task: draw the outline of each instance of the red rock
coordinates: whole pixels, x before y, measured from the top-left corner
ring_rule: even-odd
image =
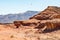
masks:
[[[60,7],[50,6],[48,6],[45,10],[41,12],[36,15],[35,15],[32,17],[29,18],[31,19],[35,18],[33,19],[43,20],[47,20],[48,19],[55,14],[60,14]]]
[[[27,20],[21,21],[14,21],[14,25],[17,27],[22,26],[36,26],[40,21],[41,20],[32,19],[31,20]]]
[[[48,6],[45,10],[41,12],[36,15],[34,15],[34,16],[29,18],[29,20],[19,21],[14,21],[14,23],[16,27],[23,26],[30,26],[31,28],[31,26],[39,29],[40,30],[41,29],[43,31],[47,29],[48,30],[52,30],[58,28],[60,28],[60,7],[50,6]]]

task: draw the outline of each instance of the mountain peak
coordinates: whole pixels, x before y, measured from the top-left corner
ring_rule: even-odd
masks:
[[[0,23],[11,23],[16,20],[26,20],[30,18],[32,16],[38,13],[38,11],[25,11],[27,12],[16,14],[10,14],[4,15],[0,15]]]
[[[54,6],[48,6],[47,9],[60,9],[60,7]]]
[[[43,20],[50,19],[48,18],[55,14],[60,14],[60,7],[54,6],[48,6],[47,8],[38,14],[33,16],[34,17],[29,18],[32,19],[34,18],[39,20]]]

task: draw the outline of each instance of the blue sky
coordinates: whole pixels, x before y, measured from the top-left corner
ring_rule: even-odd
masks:
[[[24,12],[30,10],[39,11],[43,10],[48,6],[59,6],[60,8],[60,0],[0,0],[0,15],[10,14],[10,13],[14,14],[15,13],[19,13]]]

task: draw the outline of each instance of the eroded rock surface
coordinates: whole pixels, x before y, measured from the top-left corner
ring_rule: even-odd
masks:
[[[60,7],[52,6],[48,6],[45,10],[41,12],[36,15],[35,15],[29,19],[34,19],[32,18],[40,20],[45,20],[50,19],[50,17],[56,14],[60,15]]]
[[[14,24],[18,29],[20,25],[20,28],[22,26],[26,26],[38,28],[39,30],[42,29],[42,31],[48,29],[48,30],[52,30],[58,27],[59,29],[60,25],[60,20],[59,22],[60,18],[60,7],[50,6],[48,6],[45,10],[41,12],[36,15],[35,15],[28,20],[20,21],[14,21]]]
[[[16,27],[15,29],[14,28],[12,28],[12,30],[9,30],[9,32],[6,32],[4,33],[4,31],[7,31],[7,30],[4,30],[3,32],[1,32],[2,35],[5,36],[5,34],[13,34],[11,36],[10,35],[8,35],[10,40],[10,37],[15,40],[16,39],[17,40],[18,39],[18,40],[60,40],[60,7],[55,7],[55,6],[49,6],[45,10],[39,13],[38,14],[33,16],[34,16],[29,18],[29,20],[24,20],[24,21],[15,21],[13,22],[14,23],[14,26],[13,27]],[[9,29],[11,28],[9,27]],[[12,31],[11,33],[10,31]],[[8,38],[6,38],[7,40]],[[57,30],[57,29],[59,29]],[[44,33],[44,32],[46,32]],[[17,29],[16,28],[17,28]],[[14,30],[14,31],[13,31]],[[49,31],[50,31],[50,32]]]

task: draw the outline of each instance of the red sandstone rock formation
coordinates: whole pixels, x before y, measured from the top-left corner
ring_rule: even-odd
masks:
[[[14,21],[15,27],[16,25],[18,29],[19,26],[32,26],[39,29],[40,30],[41,28],[42,31],[47,30],[52,30],[58,28],[60,28],[60,7],[50,6],[48,6],[48,8],[36,15],[35,15],[28,20],[20,21]]]
[[[60,19],[60,14],[55,14],[53,15],[48,19]]]
[[[60,7],[50,6],[48,6],[45,10],[41,12],[36,15],[35,15],[29,19],[34,19],[32,18],[36,19],[41,20],[46,20],[50,18],[52,16],[56,14],[60,14]]]
[[[50,20],[42,20],[38,26],[34,28],[37,28],[43,32],[43,31],[47,30],[51,31],[52,30],[59,29],[60,27],[60,19],[54,19]]]
[[[37,26],[37,25],[40,21],[41,20],[32,19],[31,20],[27,20],[21,21],[14,21],[14,25],[18,28],[20,26]]]

